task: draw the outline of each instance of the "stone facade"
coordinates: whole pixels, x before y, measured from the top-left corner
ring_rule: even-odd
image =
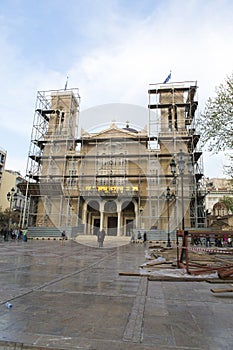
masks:
[[[195,149],[199,138],[194,129],[194,114],[197,104],[194,98],[196,86],[168,84],[162,84],[158,88],[149,90],[149,95],[155,95],[158,99],[157,105],[149,104],[149,110],[154,109],[157,114],[157,134],[151,133],[153,120],[149,117],[149,132],[145,129],[139,130],[126,122],[125,128],[115,123],[111,123],[103,130],[96,132],[83,131],[78,139],[76,135],[76,125],[78,124],[79,94],[73,90],[38,92],[37,107],[35,112],[27,172],[32,174],[29,186],[30,210],[29,225],[33,226],[56,227],[78,233],[95,234],[98,229],[105,228],[107,235],[129,235],[132,230],[149,230],[174,231],[178,228],[204,224],[203,207],[198,198],[201,175],[197,170],[201,153]],[[178,166],[181,155],[184,168],[182,172],[171,173],[170,167],[172,159]],[[187,166],[191,162],[192,170]],[[201,221],[197,217],[200,212]]]

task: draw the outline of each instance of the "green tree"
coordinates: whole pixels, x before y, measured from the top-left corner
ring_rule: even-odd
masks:
[[[226,166],[226,173],[232,177],[233,177],[233,157],[231,153],[233,148],[233,129],[232,125],[233,121],[233,73],[225,79],[225,83],[220,85],[216,90],[216,97],[207,99],[206,105],[204,111],[201,115],[199,124],[201,136],[202,144],[207,145],[207,149],[212,152],[216,153],[220,151],[224,151],[229,157],[230,161],[230,166]]]
[[[8,225],[9,217],[8,213],[5,212],[7,211],[2,211],[2,208],[0,208],[0,227],[1,229],[7,227],[8,229]]]
[[[1,207],[0,209],[0,229],[4,228],[8,228],[9,224],[9,220],[11,216],[12,227],[16,225],[17,227],[19,222],[20,216],[20,215],[19,211],[10,211],[9,209],[5,209],[3,212]]]
[[[225,204],[228,210],[229,212],[230,210],[233,215],[233,197],[224,196],[224,197],[219,200],[221,202]]]

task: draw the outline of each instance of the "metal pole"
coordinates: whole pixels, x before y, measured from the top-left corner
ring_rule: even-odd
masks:
[[[184,214],[184,192],[183,177],[183,171],[180,173],[181,177],[181,192],[182,208],[182,229],[183,231],[185,227]]]
[[[13,205],[12,207],[13,200],[17,200],[17,193],[16,195],[15,190],[13,187],[9,193],[8,191],[7,198],[10,203],[9,219],[8,224],[8,233],[6,239],[7,241],[8,239],[8,235],[10,232],[11,227],[12,223],[12,209]]]
[[[171,247],[170,236],[170,213],[169,202],[169,198],[167,198],[167,205],[168,221],[168,226],[167,241],[167,247]]]
[[[10,200],[10,211],[9,215],[8,228],[8,232],[10,232],[10,230],[12,222],[12,216],[11,218],[12,214],[12,195],[11,193]]]
[[[181,180],[181,192],[182,210],[182,230],[184,230],[185,223],[184,220],[184,182],[183,184],[184,176],[185,163],[184,158],[184,153],[181,148],[181,150],[178,154],[179,158],[178,159],[178,166],[180,174]]]
[[[22,223],[22,228],[24,228],[25,220],[27,206],[27,202],[28,192],[29,182],[27,181],[26,191],[25,195],[24,204],[23,216]]]
[[[31,197],[29,194],[29,200],[27,201],[28,207],[28,213],[26,223],[26,227],[30,226],[29,225],[29,214],[31,202]]]
[[[23,210],[23,206],[21,205],[20,209],[20,213],[19,226],[18,224],[19,228],[21,228],[22,224],[22,220]]]

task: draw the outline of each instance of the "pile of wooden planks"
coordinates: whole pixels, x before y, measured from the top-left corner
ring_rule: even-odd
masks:
[[[146,277],[151,281],[175,281],[205,281],[209,282],[214,281],[217,283],[223,282],[228,283],[233,282],[233,255],[224,256],[216,254],[210,254],[204,251],[190,251],[188,259],[188,271],[186,275],[176,275],[177,267],[177,251],[175,247],[167,249],[156,248],[153,246],[149,246],[146,253],[146,262],[139,267],[141,271],[133,272],[120,272],[119,275],[130,276],[137,276]],[[174,269],[174,276],[165,272],[169,272]],[[156,274],[156,270],[160,270],[157,276]],[[184,270],[185,268],[185,260],[184,262]]]

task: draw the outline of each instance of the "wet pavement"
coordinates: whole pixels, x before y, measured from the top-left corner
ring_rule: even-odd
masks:
[[[233,349],[233,292],[219,295],[211,293],[210,289],[220,287],[218,285],[201,282],[172,282],[150,281],[145,277],[119,275],[119,272],[139,272],[139,264],[145,263],[145,247],[141,245],[119,243],[108,241],[103,249],[95,247],[96,241],[90,241],[85,245],[75,241],[66,241],[63,247],[61,241],[30,240],[26,242],[18,241],[0,242],[0,349],[56,349],[107,350],[123,349],[128,350],[155,349],[195,349],[228,350]],[[12,308],[8,309],[5,304],[9,300],[12,304]],[[221,284],[221,289],[230,285]]]

